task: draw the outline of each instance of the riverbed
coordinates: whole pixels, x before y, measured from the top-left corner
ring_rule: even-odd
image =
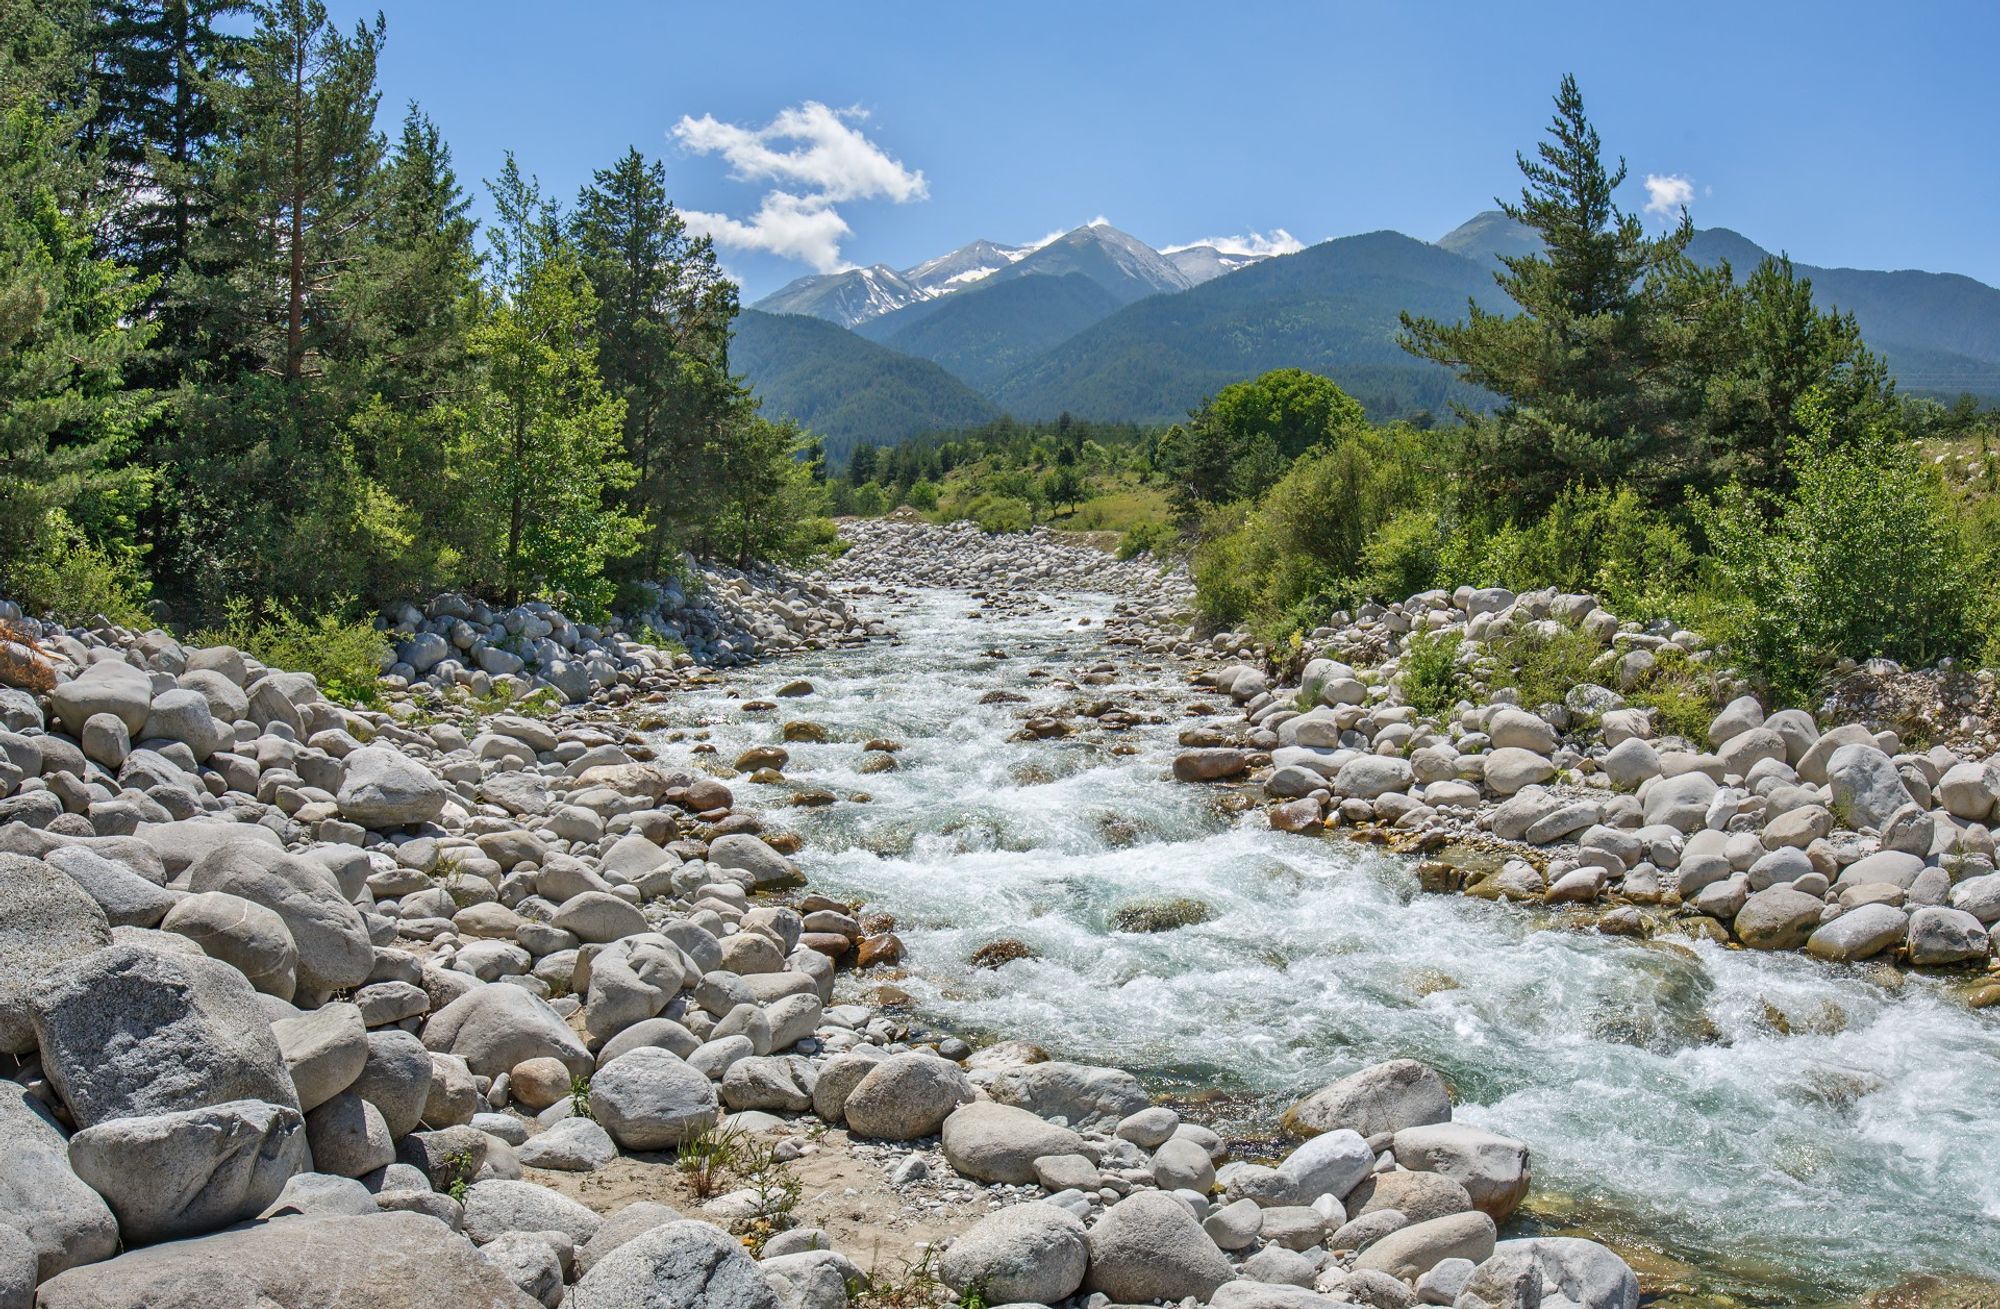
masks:
[[[1835,1304],[1920,1271],[2000,1275],[2000,1025],[1921,977],[1673,941],[1642,942],[1571,929],[1556,915],[1419,892],[1409,863],[1339,839],[1282,834],[1221,804],[1222,791],[1172,782],[1168,769],[1188,692],[1185,673],[1104,644],[1109,597],[1064,595],[1033,614],[996,614],[959,592],[925,591],[889,611],[902,642],[802,656],[726,676],[679,699],[663,754],[688,761],[698,728],[725,763],[746,745],[778,743],[781,723],[803,718],[827,729],[826,744],[791,744],[786,786],[733,782],[750,807],[777,808],[798,785],[832,791],[838,803],[787,811],[812,888],[894,914],[910,954],[903,986],[922,1018],[963,1036],[1030,1039],[1057,1057],[1127,1067],[1240,1141],[1269,1137],[1289,1101],[1367,1062],[1409,1055],[1442,1069],[1463,1104],[1458,1116],[1530,1143],[1535,1177],[1523,1230],[1580,1230],[1617,1245],[1655,1283],[1771,1304]],[[1048,740],[1013,740],[1028,709],[1105,698],[1164,722]],[[1200,902],[1207,920],[1156,934],[1116,930],[1117,910],[1179,898]],[[809,679],[815,693],[758,713],[740,706],[793,678]],[[1033,953],[994,970],[969,963],[974,949],[1007,937]],[[895,772],[860,772],[869,738],[900,742]],[[1098,664],[1110,666],[1111,685],[1055,686]]]

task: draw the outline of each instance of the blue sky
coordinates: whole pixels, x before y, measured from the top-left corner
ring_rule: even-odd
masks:
[[[328,0],[343,21],[385,10],[390,36],[381,71],[387,119],[413,97],[441,124],[468,184],[494,175],[507,148],[562,197],[631,145],[666,159],[673,200],[714,228],[749,301],[814,268],[880,262],[903,267],[978,237],[1019,244],[1101,217],[1157,246],[1281,231],[1304,243],[1388,227],[1430,240],[1519,186],[1512,153],[1539,138],[1559,76],[1574,71],[1609,151],[1629,160],[1627,208],[1644,208],[1650,174],[1661,197],[1685,196],[1698,225],[1725,225],[1805,263],[1957,271],[2000,285],[1999,3],[1702,3],[1281,3],[1250,7],[1108,3],[919,4],[669,3],[665,0]]]

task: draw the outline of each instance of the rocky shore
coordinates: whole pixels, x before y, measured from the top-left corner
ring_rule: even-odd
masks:
[[[1455,1120],[1445,1079],[1413,1059],[1364,1066],[1291,1106],[1285,1124],[1300,1144],[1239,1159],[1215,1132],[1157,1103],[1129,1072],[1057,1061],[1018,1041],[982,1047],[916,1025],[897,1008],[895,923],[802,885],[794,838],[740,805],[726,778],[663,766],[636,721],[703,671],[691,658],[651,659],[543,609],[455,614],[453,601],[408,625],[472,655],[517,613],[547,621],[539,640],[630,655],[573,707],[535,718],[392,692],[386,712],[333,705],[308,678],[154,632],[37,632],[39,683],[0,694],[0,1216],[0,1307],[214,1305],[782,1306],[1208,1303],[1228,1309],[1306,1309],[1329,1304],[1633,1308],[1640,1287],[1619,1255],[1586,1239],[1500,1237],[1531,1185],[1530,1144]],[[858,596],[954,581],[996,613],[1075,586],[1116,595],[1120,640],[1147,657],[1192,656],[1184,579],[1051,540],[966,538],[960,529],[864,524],[834,575]],[[1244,668],[1213,676],[1274,736],[1320,711],[1273,723]],[[1273,751],[1352,752],[1331,773],[1386,754],[1300,740],[1198,748]],[[824,611],[850,617],[803,639],[835,640],[871,629],[837,598],[800,587]],[[1325,786],[1320,820],[1363,821]],[[811,685],[772,681],[771,696],[810,704]],[[1553,745],[1540,757],[1590,776]]]
[[[1355,830],[1434,857],[1423,871],[1428,888],[1585,912],[1597,930],[1631,936],[1671,932],[1764,950],[1800,950],[1832,962],[1891,961],[1964,973],[1969,1004],[2000,1003],[2000,884],[1992,825],[2000,799],[2000,745],[1965,693],[1943,743],[1916,750],[1868,708],[1887,698],[1864,690],[1926,682],[1884,662],[1856,670],[1823,709],[1837,724],[1796,708],[1771,710],[1747,693],[1728,702],[1697,735],[1673,734],[1653,710],[1625,699],[1664,661],[1713,658],[1695,634],[1619,620],[1590,596],[1463,589],[1365,609],[1317,632],[1299,657],[1296,684],[1278,684],[1233,633],[1216,636],[1202,682],[1241,706],[1241,724],[1225,732],[1204,724],[1187,729],[1175,772],[1185,780],[1251,779],[1269,802],[1269,822],[1287,831]],[[1494,651],[1512,636],[1545,640],[1568,635],[1593,643],[1592,676],[1564,687],[1560,702],[1524,705],[1510,688],[1489,689]],[[1413,639],[1449,640],[1472,693],[1443,713],[1423,714],[1409,702]],[[1957,681],[1990,699],[1990,685],[1958,674]]]

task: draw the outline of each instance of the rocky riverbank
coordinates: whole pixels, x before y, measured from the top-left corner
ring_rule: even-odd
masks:
[[[1885,961],[1961,972],[1971,1005],[2000,1003],[2000,886],[1991,821],[2000,802],[2000,758],[1980,716],[1957,716],[1954,744],[1912,749],[1880,718],[1825,725],[1798,708],[1770,711],[1752,695],[1737,696],[1692,736],[1662,726],[1658,710],[1625,699],[1664,661],[1709,658],[1698,636],[1621,621],[1588,596],[1463,589],[1370,608],[1313,636],[1294,685],[1276,685],[1259,664],[1224,661],[1201,680],[1242,707],[1238,729],[1190,728],[1176,770],[1185,780],[1251,779],[1270,803],[1270,823],[1287,831],[1355,830],[1434,857],[1424,873],[1430,888],[1578,911],[1600,931],[1628,935],[1674,933],[1841,962]],[[1596,677],[1564,686],[1560,702],[1525,705],[1511,689],[1486,690],[1492,649],[1518,637],[1589,640]],[[1410,703],[1413,634],[1449,643],[1473,693],[1442,713],[1423,713]],[[1854,711],[1862,681],[1915,683],[1898,668],[1858,669],[1827,709]],[[1211,648],[1231,652],[1239,641],[1225,634]]]
[[[1238,1309],[1305,1309],[1327,1303],[1634,1306],[1638,1280],[1610,1249],[1578,1238],[1499,1239],[1531,1185],[1530,1143],[1457,1120],[1445,1079],[1407,1058],[1362,1067],[1292,1106],[1286,1124],[1302,1144],[1237,1160],[1217,1133],[1160,1104],[1126,1071],[1062,1062],[1006,1039],[977,1050],[900,1009],[896,924],[801,884],[796,839],[741,803],[731,778],[662,764],[641,724],[705,673],[688,660],[624,666],[581,705],[540,718],[393,694],[383,713],[333,706],[307,679],[149,632],[46,635],[47,687],[0,692],[0,1038],[12,1088],[0,1109],[0,1305],[389,1304],[805,1306],[1196,1301]],[[1105,641],[1157,661],[1193,655],[1181,581],[1142,564],[1101,570],[1060,542],[958,542],[948,529],[866,526],[842,566],[845,585],[881,599],[932,580],[957,551],[970,600],[997,618],[1079,583],[1116,596]],[[761,702],[808,720],[814,688],[773,676]],[[1079,689],[1116,680],[1105,664],[1071,670]]]

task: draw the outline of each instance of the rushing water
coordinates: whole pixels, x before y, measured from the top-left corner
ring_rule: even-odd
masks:
[[[1663,1277],[1772,1304],[1830,1303],[1922,1270],[2000,1275],[2000,1027],[1920,978],[1902,983],[1792,957],[1602,937],[1514,908],[1418,892],[1407,864],[1339,841],[1269,832],[1260,816],[1222,813],[1214,791],[1167,779],[1177,722],[1063,741],[1009,742],[1027,705],[979,701],[998,688],[1050,707],[1076,695],[1049,685],[1099,656],[1119,663],[1119,683],[1083,694],[1144,707],[1176,680],[1099,646],[1105,604],[1071,596],[1038,618],[976,619],[963,594],[924,593],[896,618],[906,643],[809,656],[727,679],[681,705],[682,725],[706,724],[723,760],[747,744],[774,742],[785,718],[808,718],[830,730],[826,745],[790,745],[789,781],[834,791],[843,803],[789,811],[813,886],[894,912],[911,953],[907,988],[924,1014],[952,1030],[1031,1039],[1058,1056],[1131,1068],[1165,1090],[1225,1092],[1197,1109],[1242,1133],[1266,1131],[1289,1100],[1369,1061],[1411,1055],[1443,1069],[1461,1098],[1460,1117],[1529,1141],[1536,1171],[1529,1223],[1572,1224],[1615,1243]],[[1154,936],[1114,931],[1109,918],[1120,905],[1190,896],[1213,908],[1209,921]],[[976,947],[1003,936],[1026,942],[1037,955],[991,971],[967,964]],[[812,679],[817,694],[759,714],[738,706],[795,675]],[[862,775],[862,741],[878,736],[903,742],[896,772]],[[783,804],[787,788],[736,783],[751,804]]]

